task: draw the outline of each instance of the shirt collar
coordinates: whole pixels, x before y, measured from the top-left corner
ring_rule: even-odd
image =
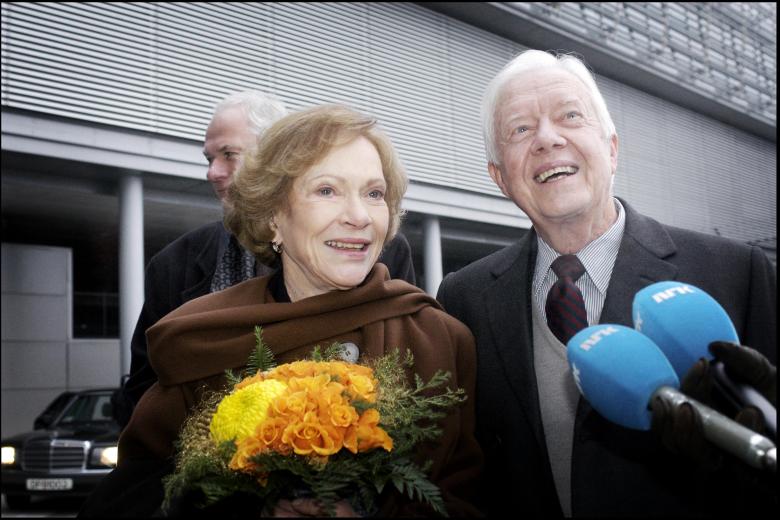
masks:
[[[619,200],[613,197],[618,216],[615,223],[604,233],[576,253],[586,270],[587,274],[601,293],[606,294],[611,274],[623,234],[625,226],[625,211]],[[537,241],[538,249],[534,280],[535,289],[550,275],[551,263],[560,255],[537,234]]]

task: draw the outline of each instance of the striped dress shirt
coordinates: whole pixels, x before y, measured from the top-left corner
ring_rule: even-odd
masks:
[[[585,267],[586,272],[576,281],[576,285],[582,293],[586,309],[589,326],[597,324],[603,307],[612,272],[623,235],[625,224],[625,212],[619,201],[613,198],[618,215],[616,222],[603,234],[575,254]],[[560,255],[537,234],[538,251],[532,285],[534,303],[546,322],[545,302],[549,291],[558,278],[551,268],[552,262]]]

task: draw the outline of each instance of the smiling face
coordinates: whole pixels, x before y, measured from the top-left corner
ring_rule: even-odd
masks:
[[[496,131],[501,165],[489,164],[490,175],[505,195],[511,199],[528,215],[543,238],[564,226],[587,220],[596,234],[608,229],[616,216],[611,196],[612,177],[617,167],[617,137],[605,138],[587,89],[575,76],[562,69],[537,69],[524,72],[508,82],[502,91],[496,115]]]
[[[379,155],[373,144],[364,137],[358,137],[349,143],[333,148],[325,157],[293,182],[286,207],[276,212],[273,218],[274,241],[282,244],[282,260],[286,287],[292,301],[336,290],[351,289],[362,282],[380,255],[389,226],[389,211],[384,199],[386,184]]]

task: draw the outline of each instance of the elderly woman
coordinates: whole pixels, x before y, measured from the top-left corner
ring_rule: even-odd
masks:
[[[442,311],[436,301],[403,280],[390,280],[386,266],[376,262],[383,247],[398,231],[406,178],[392,145],[373,120],[343,106],[321,106],[287,116],[268,129],[255,152],[247,155],[230,188],[225,223],[247,249],[264,262],[277,260],[282,268],[269,277],[258,278],[188,302],[147,330],[150,360],[160,379],[142,398],[120,440],[120,470],[134,461],[162,460],[171,457],[179,430],[188,413],[198,404],[204,386],[214,388],[225,384],[224,370],[242,367],[254,346],[253,326],[262,325],[264,338],[280,364],[310,356],[313,347],[337,342],[354,344],[361,359],[378,357],[393,349],[412,350],[417,374],[427,380],[439,369],[451,372],[454,384],[466,390],[470,399],[442,421],[443,434],[436,444],[422,448],[420,456],[433,461],[430,477],[440,488],[451,516],[473,515],[476,511],[465,501],[481,466],[481,454],[473,436],[474,422],[473,396],[475,355],[473,337],[465,326]],[[378,506],[382,516],[426,513],[397,494],[388,494]],[[276,514],[319,514],[316,503],[280,502]],[[343,502],[339,511],[343,516],[351,512]]]

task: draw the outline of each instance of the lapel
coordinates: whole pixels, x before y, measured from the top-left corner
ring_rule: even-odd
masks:
[[[496,263],[491,271],[495,279],[492,284],[483,292],[483,300],[493,340],[493,347],[501,364],[501,368],[528,423],[533,428],[536,439],[540,446],[545,447],[544,437],[538,400],[538,393],[533,358],[531,304],[531,287],[536,256],[536,234],[532,229]]]
[[[677,279],[678,267],[666,260],[676,253],[676,247],[672,239],[660,223],[638,213],[622,199],[619,199],[626,213],[626,220],[624,233],[612,273],[599,323],[604,324],[619,324],[633,328],[632,307],[634,295],[640,290],[656,282]],[[577,431],[585,418],[592,409],[582,396],[579,401],[575,431]]]
[[[624,233],[611,277],[599,323],[612,323],[633,327],[632,306],[634,295],[640,290],[656,282],[676,279],[678,272],[677,266],[665,260],[676,252],[676,246],[664,228],[656,221],[639,214],[624,201],[619,199],[626,212],[626,221]]]
[[[223,251],[221,244],[226,243],[229,238],[228,233],[221,222],[215,222],[213,231],[204,242],[193,263],[190,268],[191,270],[190,276],[186,279],[194,281],[182,289],[181,293],[182,303],[206,294],[210,292],[211,281],[215,271],[220,252]]]

